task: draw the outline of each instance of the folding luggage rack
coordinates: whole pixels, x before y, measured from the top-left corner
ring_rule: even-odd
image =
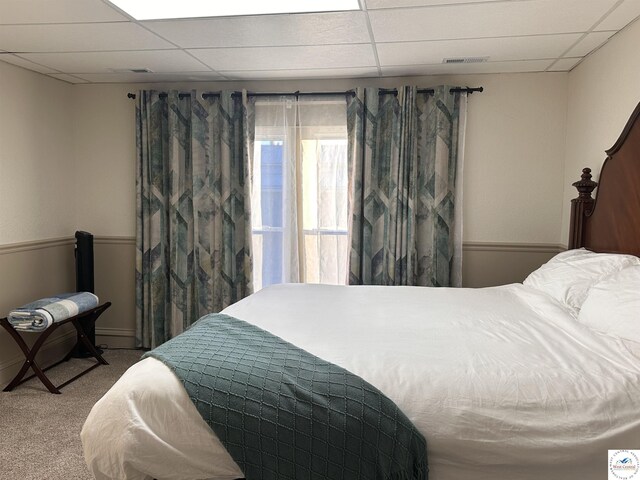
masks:
[[[61,394],[60,389],[101,365],[108,365],[108,363],[88,339],[82,326],[80,320],[87,324],[93,324],[104,311],[111,306],[111,302],[107,302],[101,305],[72,317],[53,324],[40,333],[32,348],[30,349],[17,330],[13,327],[6,317],[0,319],[0,325],[5,328],[20,348],[25,356],[25,360],[20,370],[9,384],[2,391],[8,392],[24,382],[37,376],[52,394]],[[86,347],[91,356],[97,360],[95,364],[63,383],[55,387],[44,372],[70,359],[74,353],[75,347],[61,360],[45,368],[40,368],[35,359],[38,352],[48,337],[60,327],[69,323],[73,324],[77,333],[77,341]],[[36,373],[26,378],[22,379],[30,367]]]

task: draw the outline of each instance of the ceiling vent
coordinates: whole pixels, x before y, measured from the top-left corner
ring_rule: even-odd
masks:
[[[458,64],[479,63],[488,62],[489,56],[486,57],[462,57],[448,58],[444,58],[442,63],[447,64]]]
[[[132,68],[130,69],[111,69],[112,72],[117,73],[153,73],[153,71],[147,68]]]

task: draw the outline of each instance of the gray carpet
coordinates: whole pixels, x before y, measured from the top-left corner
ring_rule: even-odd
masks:
[[[93,478],[85,465],[79,433],[90,410],[95,403],[131,365],[138,361],[143,352],[132,350],[105,350],[104,357],[110,365],[99,367],[62,389],[62,395],[51,395],[36,377],[19,386],[12,392],[0,392],[0,480],[88,480]],[[56,386],[88,367],[91,360],[73,359],[45,372]]]

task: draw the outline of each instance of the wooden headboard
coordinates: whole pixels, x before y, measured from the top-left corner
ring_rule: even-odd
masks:
[[[607,157],[602,167],[598,183],[591,180],[591,169],[584,168],[581,179],[573,184],[579,192],[579,197],[572,199],[569,248],[577,248],[584,247],[596,252],[628,253],[640,256],[640,104],[638,104],[616,143],[606,152]],[[591,195],[596,186],[598,187],[595,201]]]

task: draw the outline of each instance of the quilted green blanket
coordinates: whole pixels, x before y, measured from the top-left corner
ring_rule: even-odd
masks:
[[[255,326],[224,314],[211,314],[202,318],[187,331],[146,354],[164,362],[180,379],[199,412],[243,471],[247,480],[320,480],[335,479],[426,480],[428,475],[425,439],[395,404],[374,387],[359,377],[335,365],[325,361]]]

